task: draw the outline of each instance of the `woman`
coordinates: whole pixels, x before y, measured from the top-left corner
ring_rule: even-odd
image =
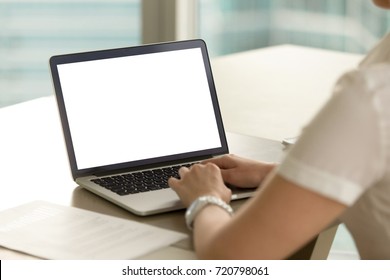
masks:
[[[303,131],[299,140],[292,148],[279,166],[248,160],[231,155],[215,159],[187,168],[179,169],[180,179],[170,178],[169,184],[188,208],[186,214],[187,224],[194,229],[194,238],[195,250],[200,258],[239,259],[283,259],[289,256],[338,219],[348,227],[355,241],[361,257],[365,259],[390,259],[390,34],[369,53],[356,70],[345,74],[336,84],[332,98]],[[260,187],[255,196],[245,204],[233,216],[229,205],[231,193],[223,182],[243,187]],[[374,0],[375,5],[390,9],[390,0]]]

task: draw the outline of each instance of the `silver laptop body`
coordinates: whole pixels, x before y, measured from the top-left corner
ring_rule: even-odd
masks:
[[[100,184],[102,178],[109,183],[127,173],[126,182],[134,183],[139,173],[158,173],[162,167],[190,164],[201,160],[228,153],[228,148],[208,55],[205,43],[200,39],[123,48],[53,56],[50,60],[50,67],[73,178],[79,185],[137,215],[150,215],[184,208],[176,194],[165,184],[165,188],[148,190],[136,193],[113,190]],[[240,198],[250,196],[242,193],[234,198]]]

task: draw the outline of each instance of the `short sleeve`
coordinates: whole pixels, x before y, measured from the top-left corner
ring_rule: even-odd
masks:
[[[375,91],[363,72],[359,71],[354,71],[344,75],[337,83],[334,89],[334,94],[313,120],[303,131],[298,141],[289,151],[277,171],[279,175],[300,186],[347,205],[352,205],[363,192],[379,179],[384,169],[385,161],[381,149],[381,123],[375,105]]]

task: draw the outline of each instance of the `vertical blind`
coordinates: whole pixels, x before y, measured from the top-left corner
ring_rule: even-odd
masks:
[[[0,0],[0,107],[12,104],[29,99],[52,94],[52,88],[48,65],[49,57],[56,54],[126,46],[138,44],[141,40],[140,19],[140,0],[29,0]]]
[[[50,55],[96,49],[122,47],[141,43],[141,0],[0,0],[0,107],[38,97],[53,94],[48,67],[48,60]],[[278,44],[288,43],[350,52],[365,53],[381,37],[390,29],[390,13],[373,6],[369,0],[198,0],[198,36],[207,41],[211,56],[215,56]]]

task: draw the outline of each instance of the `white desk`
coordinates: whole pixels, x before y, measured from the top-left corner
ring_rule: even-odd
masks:
[[[214,59],[212,65],[226,130],[243,134],[279,140],[286,136],[295,136],[330,95],[330,90],[335,80],[342,72],[355,66],[360,59],[360,56],[292,46],[280,46],[241,53]],[[55,100],[52,96],[0,109],[0,168],[1,172],[0,189],[0,211],[33,200],[45,200],[55,203],[74,206],[120,217],[144,222],[165,228],[186,232],[182,211],[148,217],[137,217],[77,186],[71,178]],[[259,143],[281,152],[282,148],[279,143],[250,137],[245,138],[229,133],[232,152],[258,159],[273,160],[267,151],[260,151],[255,148]],[[145,256],[154,259],[195,259],[190,239]],[[0,247],[0,259],[15,258],[34,258]],[[242,202],[232,205],[237,208]]]
[[[298,135],[302,128],[314,115],[330,96],[335,82],[342,73],[355,67],[361,59],[361,55],[351,54],[311,48],[288,45],[282,45],[276,47],[272,47],[239,53],[214,59],[212,65],[215,80],[226,129],[229,131],[271,139],[280,140],[284,138]]]

